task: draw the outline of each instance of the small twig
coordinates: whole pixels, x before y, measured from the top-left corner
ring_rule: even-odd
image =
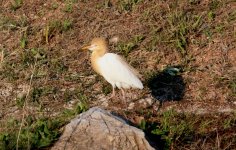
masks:
[[[35,64],[34,64],[32,73],[30,79],[29,87],[25,98],[24,104],[22,110],[23,108],[23,116],[22,116],[20,128],[17,136],[16,150],[18,150],[19,146],[19,144],[20,134],[23,126],[23,122],[25,118],[26,110],[25,109],[27,105],[27,101],[29,96],[32,84],[32,81],[35,69],[36,63],[35,61]]]
[[[172,43],[178,41],[176,40],[171,40],[167,41],[159,41],[162,43]]]
[[[4,50],[2,50],[1,53],[0,64],[0,68],[1,68],[4,58]]]
[[[217,135],[216,136],[216,140],[217,148],[220,149],[220,144],[221,146],[220,141],[218,131],[216,131]]]

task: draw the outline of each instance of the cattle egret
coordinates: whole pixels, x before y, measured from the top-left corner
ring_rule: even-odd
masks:
[[[108,46],[106,40],[103,38],[94,38],[91,43],[91,45],[82,48],[83,50],[87,49],[91,51],[92,52],[91,57],[91,64],[93,69],[100,75],[104,77],[106,81],[110,83],[112,86],[112,93],[110,98],[109,99],[115,96],[115,88],[121,89],[123,95],[123,99],[125,99],[125,93],[123,89],[135,88],[142,89],[143,89],[143,85],[142,83],[137,76],[137,73],[134,68],[129,65],[129,64],[125,62],[123,58],[116,54],[108,52]]]

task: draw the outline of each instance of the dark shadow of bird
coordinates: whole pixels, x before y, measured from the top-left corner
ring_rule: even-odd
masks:
[[[161,72],[159,72],[153,75],[148,81],[148,86],[151,91],[152,96],[156,99],[161,102],[161,106],[163,102],[168,101],[179,101],[183,98],[185,90],[185,84],[182,76],[181,75],[181,67],[177,66],[171,66],[169,67],[168,67]]]

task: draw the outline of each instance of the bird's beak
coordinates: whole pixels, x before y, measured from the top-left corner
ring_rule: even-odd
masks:
[[[80,49],[84,50],[88,50],[91,46],[90,45],[88,46],[83,47]]]

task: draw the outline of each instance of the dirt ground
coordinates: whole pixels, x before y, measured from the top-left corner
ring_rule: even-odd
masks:
[[[182,112],[202,114],[235,112],[236,106],[236,2],[232,0],[221,1],[217,0],[181,0],[177,2],[158,0],[143,1],[135,0],[126,1],[118,0],[93,1],[81,0],[22,0],[0,0],[0,7],[0,116],[1,122],[12,117],[21,118],[26,106],[28,114],[55,116],[66,108],[71,108],[80,101],[86,101],[89,107],[98,106],[124,115],[124,110],[128,109],[130,115],[126,117],[136,124],[141,120],[134,115],[141,110],[157,111],[159,100],[154,98],[148,82],[168,67],[178,66],[181,70],[177,73],[184,80],[181,99],[166,99],[162,104],[160,111],[165,111],[171,109]],[[135,68],[142,74],[142,81],[146,87],[142,90],[127,90],[128,107],[120,98],[121,92],[117,92],[117,97],[107,102],[106,98],[110,96],[111,86],[91,69],[89,57],[89,52],[81,51],[81,47],[89,43],[95,37],[104,37],[110,40],[109,46],[110,51],[121,55]],[[110,41],[115,38],[119,42]],[[24,99],[29,99],[26,104]]]

